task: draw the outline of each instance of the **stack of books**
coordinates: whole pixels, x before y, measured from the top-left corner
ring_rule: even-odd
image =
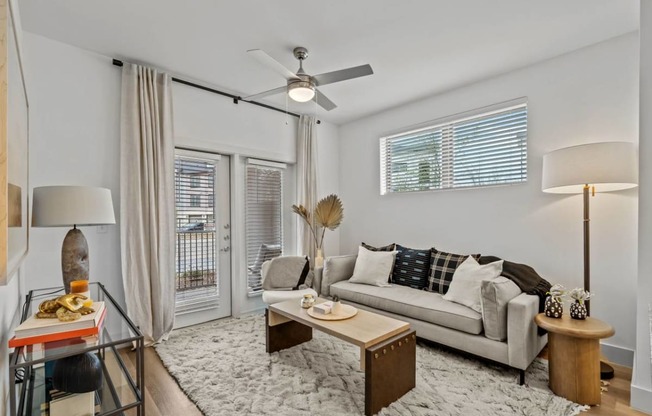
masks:
[[[23,346],[63,340],[72,338],[83,337],[98,335],[106,314],[106,310],[104,302],[94,302],[92,308],[96,311],[88,315],[83,315],[79,320],[68,322],[62,322],[57,319],[38,319],[34,315],[27,319],[16,328],[14,337],[9,340],[9,347],[12,348]]]

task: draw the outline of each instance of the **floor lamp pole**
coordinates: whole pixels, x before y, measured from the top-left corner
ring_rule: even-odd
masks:
[[[583,188],[583,232],[584,254],[584,290],[590,292],[590,226],[589,193],[591,188],[587,183]],[[585,303],[587,311],[587,316],[590,316],[590,302],[588,299]]]
[[[587,184],[583,188],[583,229],[584,251],[584,290],[590,292],[590,221],[589,198],[592,187]],[[614,377],[614,368],[608,364],[603,360],[600,361],[600,375],[601,379],[610,379]],[[590,300],[586,300],[585,304],[587,311],[587,316],[590,316]]]

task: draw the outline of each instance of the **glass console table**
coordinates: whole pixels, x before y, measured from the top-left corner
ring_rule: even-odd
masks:
[[[99,357],[103,374],[101,387],[94,391],[94,416],[123,415],[128,410],[127,414],[145,415],[143,390],[144,382],[144,364],[143,335],[101,283],[94,282],[89,285],[92,300],[105,302],[106,315],[98,336],[89,337],[17,347],[10,355],[9,365],[10,393],[10,415],[22,416],[26,415],[43,416],[52,414],[50,401],[56,400],[52,395],[51,371],[55,360],[89,352]],[[55,298],[64,294],[63,287],[33,290],[27,295],[21,319],[22,322],[36,312],[40,303],[44,300]],[[129,360],[126,364],[119,353],[118,348],[132,344],[136,349],[136,361],[134,366]]]

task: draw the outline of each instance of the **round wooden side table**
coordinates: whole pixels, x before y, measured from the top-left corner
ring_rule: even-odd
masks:
[[[601,403],[600,374],[600,347],[599,340],[613,336],[615,332],[613,327],[606,323],[597,319],[588,317],[584,320],[571,319],[566,313],[560,319],[547,317],[542,312],[535,317],[535,324],[548,331],[549,384],[552,391],[556,394],[578,403],[588,405],[596,405]]]

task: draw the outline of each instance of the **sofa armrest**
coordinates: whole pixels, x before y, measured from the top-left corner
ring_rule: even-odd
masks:
[[[346,255],[342,256],[337,256],[327,257],[324,262],[321,280],[321,296],[330,296],[330,286],[337,282],[349,279],[353,274],[357,255]]]
[[[539,341],[538,328],[534,321],[534,317],[538,314],[539,308],[539,297],[522,293],[509,301],[508,306],[507,335],[509,365],[519,369],[525,370],[539,353],[543,346]]]

